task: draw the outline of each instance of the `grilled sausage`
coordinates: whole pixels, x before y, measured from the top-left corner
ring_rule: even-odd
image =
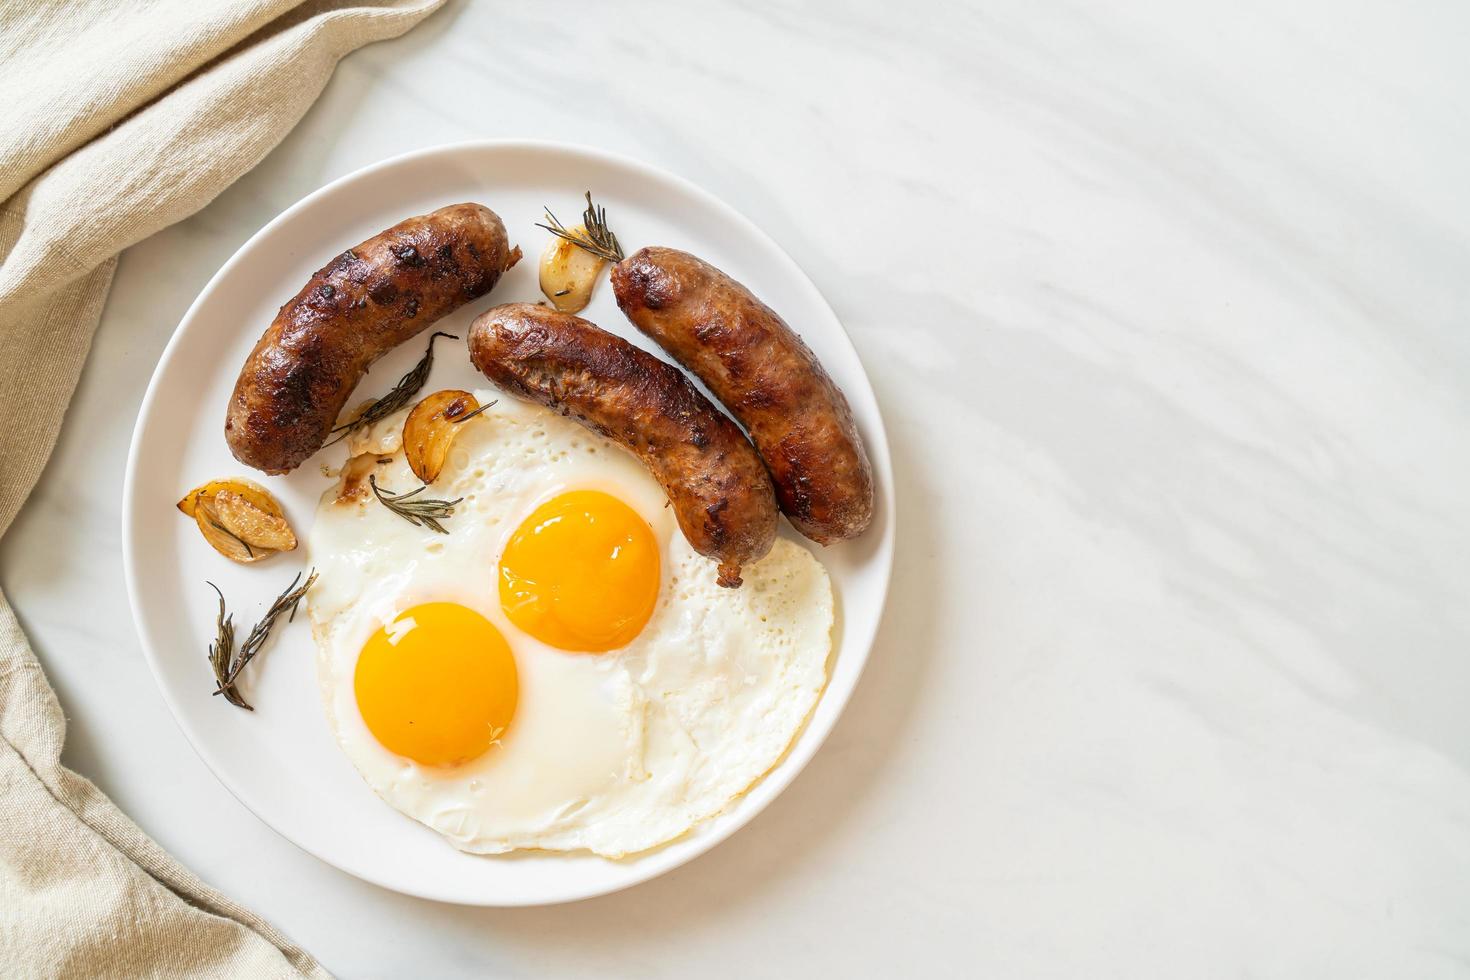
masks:
[[[637,454],[666,492],[682,532],[696,551],[719,562],[718,584],[731,588],[741,585],[740,567],[766,555],[774,542],[778,514],[771,482],[758,456],[738,427],[715,407],[676,368],[581,318],[532,304],[510,304],[494,307],[476,319],[469,335],[470,358],[478,370],[509,393],[558,410]]]
[[[467,202],[408,219],[340,254],[313,276],[304,288],[282,307],[245,362],[229,402],[224,434],[233,454],[242,463],[274,474],[292,470],[322,447],[355,386],[377,358],[466,303],[487,293],[520,257],[520,250],[510,248],[501,218],[484,206]]]
[[[617,303],[632,322],[704,383],[743,424],[770,471],[782,511],[802,534],[822,544],[859,535],[870,525],[875,504],[871,466],[846,400],[814,355],[782,319],[741,284],[693,255],[669,248],[645,248],[613,267],[612,280]]]

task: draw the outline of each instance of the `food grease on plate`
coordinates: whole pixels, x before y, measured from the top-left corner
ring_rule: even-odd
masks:
[[[744,570],[745,587],[725,590],[679,531],[661,488],[635,456],[535,403],[504,400],[456,435],[433,492],[462,500],[446,536],[409,525],[374,502],[332,487],[324,494],[306,546],[322,577],[308,599],[323,697],[339,745],[378,796],[468,852],[492,854],[528,848],[619,857],[659,846],[724,810],[780,759],[821,695],[831,646],[834,600],[826,572],[808,549],[785,539]],[[416,483],[399,445],[375,468],[381,482],[397,487]],[[360,448],[377,452],[385,443],[364,431]],[[400,643],[410,660],[392,656]]]

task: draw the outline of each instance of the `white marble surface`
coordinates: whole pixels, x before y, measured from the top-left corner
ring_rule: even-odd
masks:
[[[462,0],[405,38],[351,55],[300,128],[254,172],[196,217],[126,252],[89,365],[43,485],[0,546],[0,575],[72,719],[67,759],[204,878],[262,911],[344,977],[765,975],[1431,977],[1470,976],[1470,544],[1470,115],[1470,7],[1449,2],[1041,4],[1018,0],[957,4],[475,4]],[[700,182],[762,224],[813,275],[851,331],[887,413],[901,492],[896,585],[868,674],[828,746],[773,808],[717,851],[654,883],[576,906],[514,911],[460,909],[397,896],[349,878],[281,841],[223,790],[184,742],[156,691],[131,629],[120,567],[118,499],[131,426],[154,361],[193,295],[248,236],[299,196],[352,169],[414,147],[487,135],[581,140],[643,158]]]

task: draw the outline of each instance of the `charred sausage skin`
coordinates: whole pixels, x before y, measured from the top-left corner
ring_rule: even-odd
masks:
[[[520,257],[519,249],[511,249],[500,217],[482,205],[465,202],[407,219],[333,258],[280,310],[244,364],[229,402],[224,434],[232,452],[240,462],[272,474],[291,471],[322,447],[356,385],[376,359],[464,304],[487,293]]]
[[[773,488],[759,457],[736,425],[705,398],[679,370],[581,318],[533,304],[510,304],[494,307],[476,318],[469,335],[470,357],[476,368],[507,392],[559,411],[637,454],[666,492],[680,528],[694,550],[719,562],[718,583],[731,588],[740,586],[740,567],[766,555],[774,542],[778,514]]]
[[[821,544],[860,535],[871,523],[874,507],[872,468],[845,398],[810,350],[778,314],[737,281],[697,257],[673,248],[646,247],[613,267],[612,281],[618,305],[635,325],[701,380],[745,427],[771,474],[782,511],[802,534]]]

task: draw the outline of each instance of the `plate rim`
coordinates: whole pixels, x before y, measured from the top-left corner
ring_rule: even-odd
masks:
[[[652,880],[702,856],[745,827],[788,788],[827,741],[861,681],[886,613],[893,569],[896,537],[896,490],[885,420],[867,369],[847,329],[815,282],[779,243],[739,210],[688,178],[624,154],[584,144],[549,139],[489,138],[440,143],[394,155],[336,177],[292,203],[250,235],[210,277],[176,324],[151,373],[130,437],[123,487],[121,540],[125,583],[135,632],[155,685],[180,733],[209,771],[237,802],[270,830],[306,854],[346,874],[391,891],[423,899],[473,907],[531,907],[564,904],[615,893]],[[625,168],[647,178],[677,186],[762,242],[788,274],[808,287],[828,310],[846,347],[860,369],[861,381],[874,410],[866,441],[884,491],[878,505],[883,517],[883,535],[870,559],[878,562],[879,609],[870,634],[862,640],[851,685],[836,693],[827,684],[818,703],[835,697],[834,710],[821,729],[812,729],[817,706],[781,759],[757,781],[772,788],[764,802],[742,808],[743,795],[720,815],[731,818],[700,841],[700,845],[672,862],[652,863],[621,881],[570,890],[558,898],[518,900],[493,897],[480,900],[434,892],[384,880],[360,868],[349,868],[301,843],[256,810],[228,775],[228,766],[217,759],[186,721],[165,683],[162,663],[146,630],[136,568],[140,550],[134,517],[140,443],[156,408],[162,376],[180,348],[185,325],[255,245],[320,199],[382,171],[424,158],[469,151],[547,152],[580,157],[593,162]]]

